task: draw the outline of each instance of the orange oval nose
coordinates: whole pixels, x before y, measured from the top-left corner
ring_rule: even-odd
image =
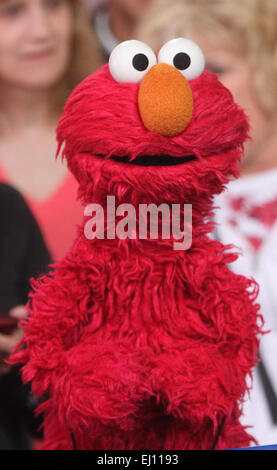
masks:
[[[193,98],[190,86],[186,78],[174,67],[165,63],[161,63],[152,67],[144,77],[140,85],[138,96],[138,104],[141,118],[146,128],[151,131],[167,136],[175,136],[183,132],[190,122],[192,117],[193,109]]]

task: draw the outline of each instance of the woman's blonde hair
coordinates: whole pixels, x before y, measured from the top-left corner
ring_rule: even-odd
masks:
[[[152,5],[137,31],[137,37],[145,41],[157,50],[168,40],[177,37],[211,34],[223,46],[239,54],[252,64],[254,72],[254,84],[259,101],[263,108],[271,114],[276,114],[277,108],[277,0],[153,0]]]

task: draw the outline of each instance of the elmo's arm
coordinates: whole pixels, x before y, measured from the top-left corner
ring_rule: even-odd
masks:
[[[30,317],[24,323],[23,348],[13,355],[12,363],[20,362],[24,364],[22,374],[24,382],[32,382],[32,390],[37,397],[48,395],[51,400],[51,413],[63,428],[74,431],[91,425],[92,420],[126,429],[132,425],[132,415],[135,411],[141,398],[139,387],[144,369],[137,352],[120,340],[102,342],[97,335],[101,321],[93,303],[93,294],[85,276],[79,274],[76,280],[76,268],[73,273],[68,269],[57,268],[53,277],[46,276],[38,282],[31,300]],[[47,404],[43,412],[48,413]],[[101,295],[98,289],[97,294]]]
[[[209,418],[215,422],[222,416],[231,414],[235,403],[242,399],[247,389],[246,379],[257,360],[258,346],[257,335],[260,331],[257,312],[259,307],[255,302],[257,294],[257,285],[249,280],[230,271],[226,264],[216,262],[214,265],[208,264],[209,268],[207,272],[195,269],[188,270],[190,276],[189,280],[194,287],[198,301],[199,311],[191,331],[195,328],[195,333],[183,341],[175,342],[170,350],[158,356],[153,365],[152,380],[151,386],[159,401],[163,403],[168,413],[195,424],[203,423],[205,419]],[[197,338],[197,329],[202,332]]]

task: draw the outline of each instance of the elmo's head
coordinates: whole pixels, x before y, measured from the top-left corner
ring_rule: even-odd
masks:
[[[244,113],[234,101],[231,94],[219,81],[215,75],[204,70],[205,64],[204,56],[199,46],[189,39],[179,38],[166,43],[157,56],[148,45],[140,41],[127,41],[118,45],[111,54],[109,62],[94,74],[86,78],[73,92],[67,102],[57,130],[59,150],[64,143],[63,154],[67,159],[69,167],[76,177],[80,185],[80,196],[84,201],[99,200],[108,194],[115,195],[122,200],[152,202],[192,202],[193,198],[202,196],[209,197],[221,191],[230,177],[238,175],[238,165],[248,130],[248,123]]]

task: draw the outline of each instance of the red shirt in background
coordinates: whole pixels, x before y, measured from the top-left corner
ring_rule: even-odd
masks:
[[[77,230],[77,225],[81,222],[83,214],[83,209],[79,201],[77,201],[77,189],[78,185],[72,174],[68,172],[65,178],[48,198],[43,200],[38,200],[28,194],[27,192],[22,194],[39,224],[42,233],[48,249],[54,262],[64,256],[67,251],[71,246],[74,240]],[[0,167],[0,181],[13,185],[2,167]]]

